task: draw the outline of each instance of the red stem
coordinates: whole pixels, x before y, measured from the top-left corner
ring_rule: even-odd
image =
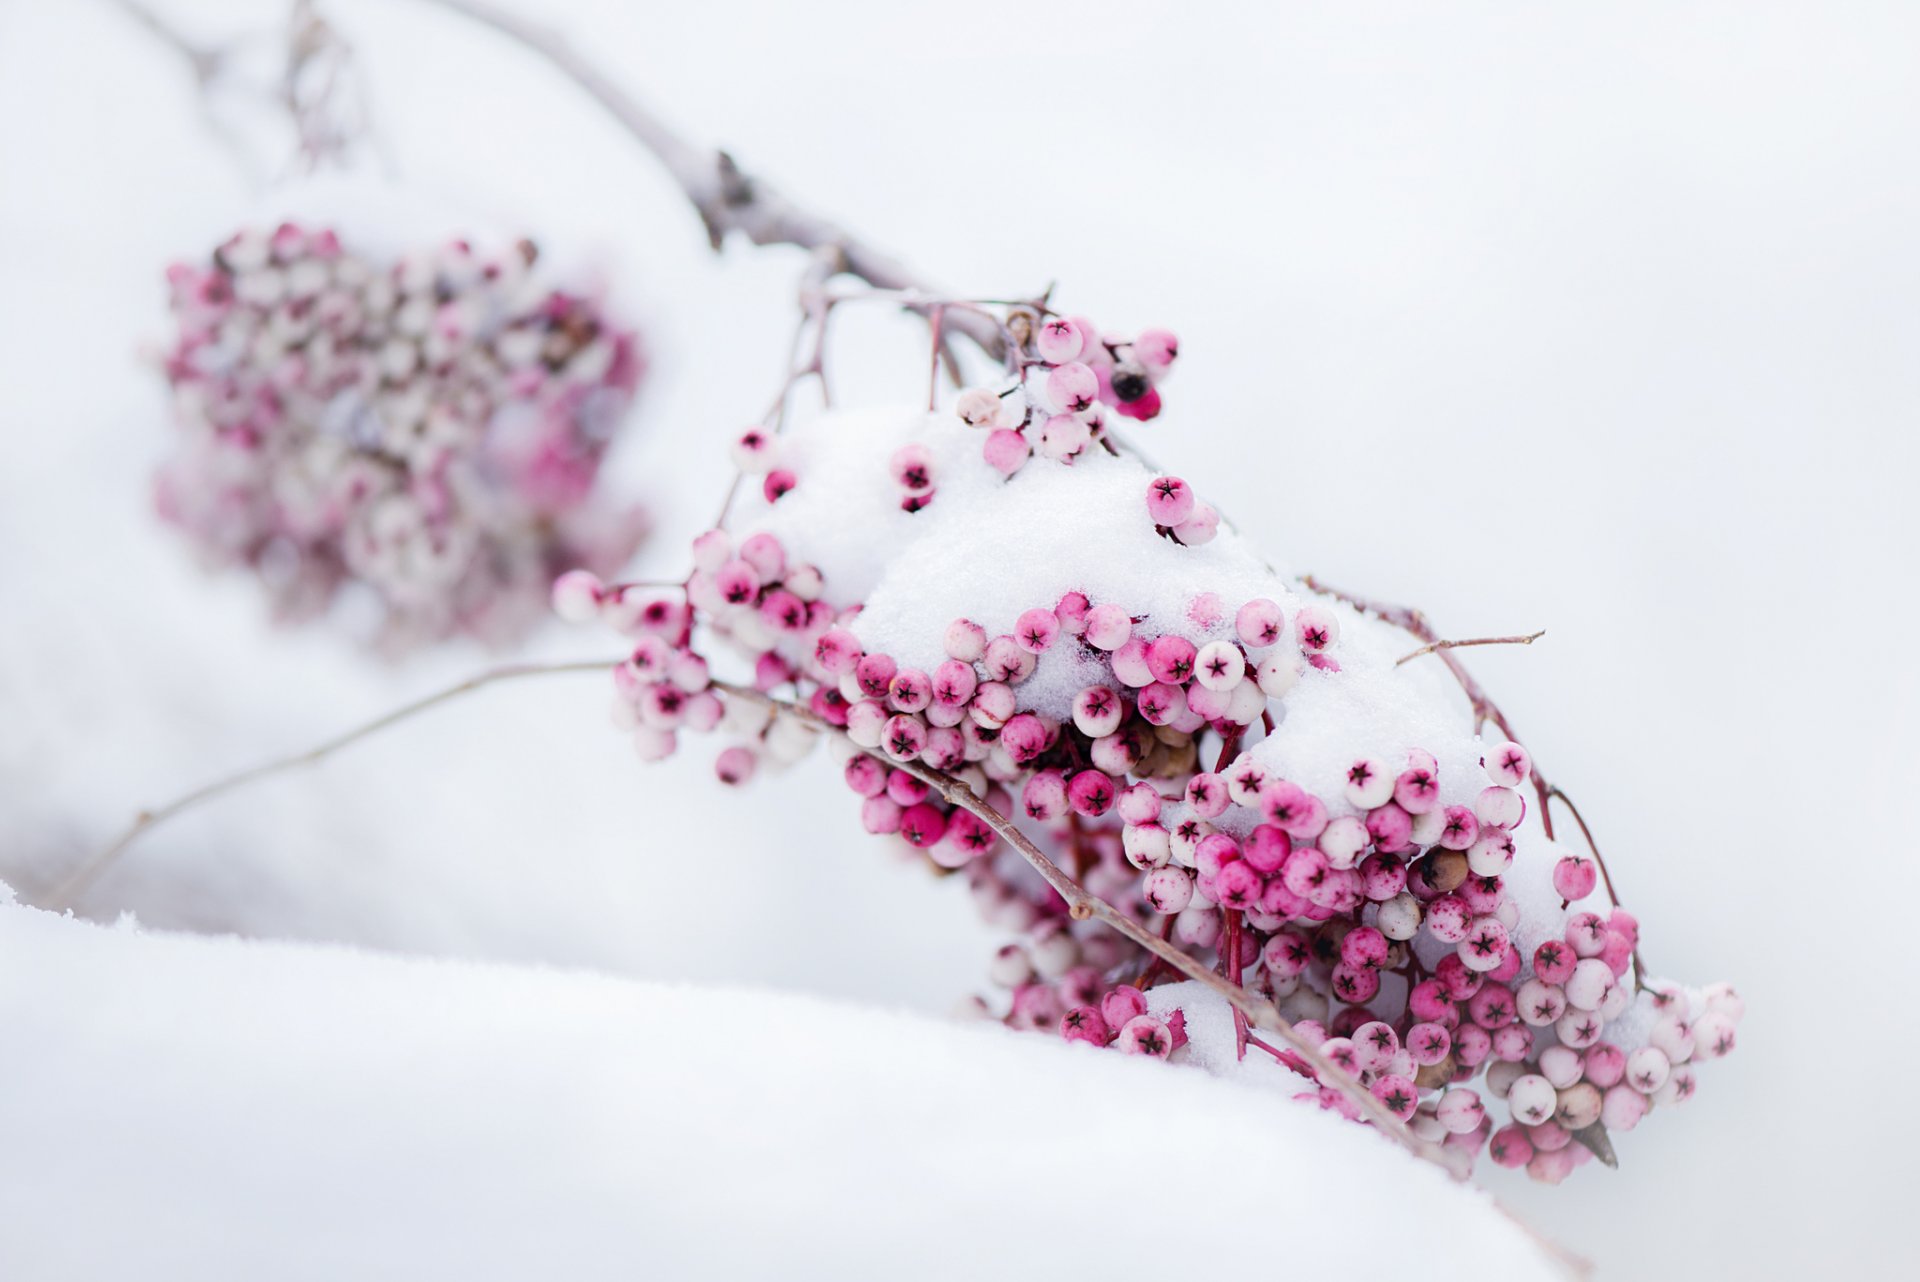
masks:
[[[1225,975],[1229,982],[1237,986],[1242,984],[1242,969],[1240,957],[1239,937],[1241,914],[1238,910],[1224,909],[1225,922],[1223,958]],[[1248,1038],[1250,1034],[1247,1019],[1243,1012],[1236,1007],[1233,1012],[1236,1038],[1236,1052],[1239,1059],[1244,1060]]]

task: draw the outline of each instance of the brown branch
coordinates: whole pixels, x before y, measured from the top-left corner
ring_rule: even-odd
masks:
[[[940,293],[913,275],[901,262],[872,248],[838,225],[795,204],[771,185],[744,172],[727,152],[693,146],[577,52],[560,35],[483,0],[431,0],[514,41],[547,60],[610,113],[619,124],[661,162],[697,212],[716,251],[736,231],[756,245],[787,244],[810,250],[834,247],[843,255],[844,271],[880,289],[904,291],[908,309],[924,315],[930,307],[924,300]],[[967,337],[993,360],[1003,360],[1006,353],[998,327],[973,314],[949,315],[946,327]]]
[[[1543,628],[1530,634],[1454,640],[1440,640],[1429,643],[1397,660],[1395,666],[1400,666],[1425,655],[1448,649],[1507,644],[1518,645],[1528,645],[1546,634]]]
[[[49,892],[41,905],[55,911],[67,909],[143,834],[169,819],[224,794],[269,777],[304,766],[317,764],[336,752],[392,726],[459,697],[497,683],[540,675],[593,671],[605,672],[618,664],[619,659],[538,664],[528,663],[501,666],[412,702],[307,749],[226,775],[157,807],[141,811],[130,826]]]

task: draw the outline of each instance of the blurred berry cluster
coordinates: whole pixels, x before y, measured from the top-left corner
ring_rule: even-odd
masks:
[[[307,619],[351,594],[382,650],[401,651],[461,634],[492,644],[510,643],[539,619],[553,576],[581,565],[607,573],[628,559],[647,529],[643,510],[595,495],[596,477],[646,368],[635,334],[609,319],[597,301],[539,281],[531,241],[489,254],[460,239],[388,262],[354,251],[333,230],[286,223],[270,232],[241,231],[202,262],[175,264],[168,272],[173,329],[164,356],[177,432],[157,479],[157,507],[211,565],[249,568],[266,588],[279,618]]]

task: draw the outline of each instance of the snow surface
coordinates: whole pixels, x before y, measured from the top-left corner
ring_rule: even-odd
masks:
[[[1385,1217],[1409,1239],[1449,1242],[1420,1269],[1432,1280],[1557,1277],[1561,1272],[1481,1194],[1350,1124],[1161,1064],[1007,1031],[765,992],[624,981],[569,971],[398,960],[345,949],[153,934],[0,905],[0,1029],[6,1030],[6,1090],[0,1093],[0,1272],[9,1277],[203,1282],[654,1277],[1168,1279],[1223,1251],[1281,1260],[1287,1272],[1336,1272]]]

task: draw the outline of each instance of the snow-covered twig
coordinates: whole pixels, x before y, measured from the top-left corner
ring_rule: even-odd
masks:
[[[490,28],[543,57],[601,105],[664,166],[699,215],[712,246],[719,250],[730,233],[738,232],[756,245],[787,244],[810,250],[835,249],[840,253],[843,271],[879,289],[900,291],[904,307],[923,315],[930,314],[939,291],[913,275],[900,261],[873,248],[836,224],[800,206],[761,179],[745,173],[726,150],[701,148],[687,141],[554,32],[483,0],[432,0],[446,8]],[[1004,340],[997,324],[978,314],[948,310],[944,329],[965,335],[995,361],[1004,357]]]
[[[194,78],[206,124],[252,178],[262,177],[260,159],[250,153],[244,139],[214,108],[216,90],[233,90],[285,111],[300,161],[310,168],[348,157],[359,142],[373,138],[352,48],[318,12],[311,0],[296,0],[285,33],[280,70],[269,84],[247,83],[239,66],[244,42],[238,38],[210,45],[193,40],[140,0],[114,0],[134,21],[185,60]]]
[[[336,752],[395,725],[465,695],[505,681],[550,674],[593,672],[605,673],[611,662],[603,660],[550,663],[520,663],[495,668],[402,706],[307,749],[265,762],[212,781],[160,806],[141,811],[127,829],[44,896],[43,906],[56,911],[68,908],[143,834],[165,821],[217,797],[263,779],[301,767],[318,764]]]

